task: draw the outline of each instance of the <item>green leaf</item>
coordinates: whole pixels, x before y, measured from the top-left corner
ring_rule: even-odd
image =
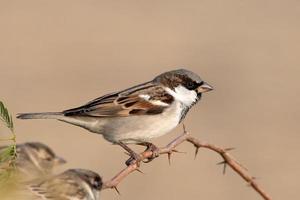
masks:
[[[7,108],[4,105],[2,101],[0,101],[0,121],[1,121],[10,129],[13,136],[11,139],[4,139],[5,142],[5,140],[9,140],[13,141],[13,144],[7,146],[1,147],[0,148],[0,189],[3,185],[3,183],[6,184],[8,180],[10,180],[12,176],[14,170],[15,172],[15,162],[17,157],[16,146],[16,136],[14,132],[14,127],[12,117],[9,113]]]
[[[15,147],[16,146],[12,145],[10,146],[9,146],[5,148],[2,151],[1,149],[0,156],[0,163],[10,161],[8,160],[12,159],[13,156],[14,158],[15,153]]]
[[[2,101],[0,101],[0,120],[4,122],[7,127],[13,132],[14,131],[14,127],[12,117],[9,113],[7,109],[4,105]]]

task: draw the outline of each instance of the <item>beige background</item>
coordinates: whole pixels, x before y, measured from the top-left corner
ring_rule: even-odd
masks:
[[[299,199],[299,190],[300,160],[299,153],[299,125],[300,109],[299,105],[300,41],[300,5],[298,1],[237,0],[221,1],[210,0],[198,1],[153,1],[30,0],[24,1],[0,0],[0,78],[1,97],[14,115],[19,112],[58,111],[77,106],[106,93],[131,86],[150,79],[162,72],[183,66],[197,73],[216,88],[212,93],[206,94],[200,103],[189,114],[185,121],[189,131],[198,138],[226,147],[237,147],[233,153],[258,179],[259,183],[276,199]],[[258,195],[230,170],[223,177],[221,167],[216,165],[221,159],[212,152],[201,150],[197,159],[193,160],[193,148],[187,144],[178,148],[189,153],[174,156],[172,166],[168,165],[166,157],[162,157],[141,168],[145,175],[134,173],[118,186],[123,195],[119,196],[113,191],[107,190],[102,193],[102,199],[152,199],[243,199],[247,200],[260,199]],[[71,167],[87,168],[97,171],[106,179],[111,177],[122,168],[126,157],[121,149],[106,142],[99,135],[91,134],[80,128],[54,121],[25,121],[15,120],[18,141],[41,141],[47,143],[68,160],[68,165],[60,170]],[[159,145],[164,145],[183,130],[180,127],[167,136],[153,141]]]

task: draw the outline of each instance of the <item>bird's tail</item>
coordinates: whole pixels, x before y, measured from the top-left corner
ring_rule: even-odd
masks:
[[[45,112],[41,113],[23,113],[17,114],[17,118],[22,119],[61,119],[59,118],[63,117],[63,113],[61,112]]]

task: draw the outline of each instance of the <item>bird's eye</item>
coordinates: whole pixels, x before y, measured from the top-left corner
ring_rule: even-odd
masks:
[[[93,187],[96,189],[100,190],[102,187],[102,181],[101,177],[95,177],[93,183]]]
[[[188,88],[186,89],[192,90],[196,89],[198,87],[196,83],[191,81],[189,82],[188,82],[186,86]]]

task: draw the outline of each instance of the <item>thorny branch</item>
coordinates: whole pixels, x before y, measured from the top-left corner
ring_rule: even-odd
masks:
[[[221,148],[215,145],[204,142],[191,136],[190,136],[188,132],[184,131],[184,133],[175,139],[163,148],[159,148],[159,155],[163,154],[167,154],[170,162],[170,157],[173,152],[179,152],[175,148],[182,143],[186,141],[194,145],[196,149],[195,156],[197,155],[199,148],[205,148],[213,151],[219,154],[223,159],[223,161],[217,164],[221,164],[224,166],[223,171],[224,174],[227,164],[231,168],[245,180],[262,198],[266,200],[271,200],[271,197],[259,186],[255,180],[255,178],[250,175],[245,167],[244,167],[231,156],[228,152],[234,148]],[[119,193],[117,187],[119,183],[131,173],[136,170],[139,171],[139,164],[136,162],[125,168],[117,174],[111,179],[105,182],[104,181],[103,189],[113,188]],[[143,161],[144,160],[152,157],[153,152],[150,149],[141,153],[140,155]]]

